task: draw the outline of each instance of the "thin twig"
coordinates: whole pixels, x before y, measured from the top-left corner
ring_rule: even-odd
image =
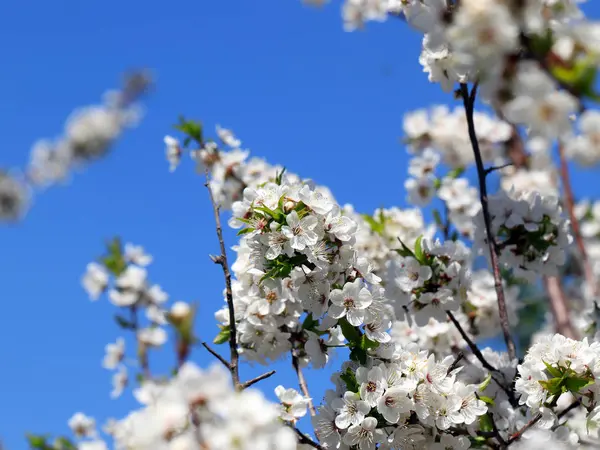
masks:
[[[464,357],[464,353],[462,351],[458,351],[460,352],[456,355],[456,358],[450,366],[447,371],[447,375],[448,375],[457,368],[457,367],[459,363]]]
[[[493,431],[494,435],[495,438],[499,441],[501,448],[506,448],[508,444],[507,443],[501,435],[499,430],[495,422],[494,417],[492,413],[488,413],[488,414],[490,418]]]
[[[293,349],[292,349],[292,365],[297,375],[299,386],[303,394],[308,400],[308,406],[311,416],[316,416],[316,410],[312,401],[308,388],[307,384],[301,369],[299,366],[299,360]]]
[[[492,173],[492,172],[501,170],[505,168],[513,166],[514,164],[513,162],[509,162],[498,166],[493,166],[486,168],[484,172],[485,176],[487,176]]]
[[[574,197],[567,163],[563,144],[559,141],[558,149],[560,164],[560,174],[565,196],[565,204],[569,217],[575,241],[580,254],[581,260],[583,266],[586,283],[596,298],[598,294],[598,284],[591,265],[588,256],[580,229],[579,221],[575,213],[575,208]]]
[[[475,343],[471,339],[467,334],[451,311],[447,311],[448,316],[455,326],[469,347],[474,356],[479,360],[483,367],[490,371],[497,372],[497,369],[492,366],[485,358]]]
[[[298,429],[292,426],[291,427],[295,432],[299,438],[299,443],[308,445],[318,450],[326,450],[321,445],[311,439],[303,433]]]
[[[539,413],[531,419],[528,423],[519,430],[512,435],[511,436],[507,443],[507,446],[511,444],[515,441],[521,438],[522,435],[528,430],[532,427],[542,418],[542,415],[543,414]]]
[[[276,373],[275,369],[265,373],[245,382],[241,384],[241,389],[245,389],[249,387],[258,382],[270,377]]]
[[[210,183],[208,167],[205,169],[206,179],[205,187],[207,187],[214,214],[217,236],[219,241],[220,251],[220,255],[212,258],[215,263],[221,265],[224,276],[226,288],[226,298],[229,314],[229,318],[230,334],[229,339],[230,355],[229,368],[235,389],[240,389],[239,370],[238,366],[239,356],[237,349],[237,335],[235,315],[232,290],[231,276],[228,263],[227,256],[222,230],[220,218],[220,206],[216,203]]]
[[[230,366],[228,361],[219,354],[213,349],[205,342],[202,342],[202,344],[206,349],[210,353],[214,356],[229,370],[230,370]]]
[[[496,242],[491,230],[491,222],[488,204],[488,198],[485,171],[476,133],[473,114],[477,88],[477,84],[475,84],[470,94],[467,84],[461,84],[461,90],[468,127],[469,136],[473,150],[475,159],[479,183],[480,199],[487,237],[494,280],[495,289],[497,296],[498,307],[501,325],[508,353],[511,360],[516,359],[516,348],[510,332],[510,326],[508,318],[508,314],[498,259]]]
[[[544,277],[544,282],[550,302],[550,308],[554,319],[556,332],[561,334],[566,337],[577,340],[578,338],[578,334],[571,322],[567,299],[566,298],[559,278],[555,276]]]
[[[566,408],[557,414],[557,419],[560,419],[574,409],[575,409],[580,406],[581,406],[581,400],[577,399],[573,402]]]

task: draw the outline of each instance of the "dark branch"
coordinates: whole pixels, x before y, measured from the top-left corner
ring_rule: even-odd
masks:
[[[230,367],[229,362],[208,345],[206,342],[202,342],[202,344],[206,349],[210,353],[214,356],[229,370],[231,370]]]
[[[486,176],[475,128],[474,119],[474,106],[477,90],[477,85],[476,83],[470,93],[467,84],[461,84],[460,89],[463,100],[467,122],[469,135],[475,159],[479,184],[480,199],[487,237],[491,263],[493,271],[495,290],[496,292],[501,326],[503,331],[504,338],[509,356],[512,360],[516,358],[516,348],[510,332],[510,326],[508,318],[508,314],[498,259],[496,242],[491,230],[491,221],[488,204],[488,196],[486,182]]]
[[[240,389],[239,368],[238,369],[239,355],[237,349],[237,335],[235,314],[232,290],[231,276],[227,259],[227,255],[223,236],[220,218],[220,206],[216,203],[210,183],[208,167],[205,171],[206,177],[206,181],[205,186],[207,187],[214,214],[216,229],[216,233],[218,238],[221,254],[212,258],[215,263],[221,265],[225,281],[226,289],[226,298],[229,314],[230,336],[229,335],[230,359],[228,365],[235,389]]]
[[[241,384],[241,389],[245,389],[249,387],[258,382],[270,377],[276,373],[276,371],[272,370],[252,379],[245,382]]]
[[[299,439],[299,443],[308,445],[318,450],[326,450],[321,445],[314,441],[304,434],[298,429],[292,426],[291,427],[295,432],[297,435]]]

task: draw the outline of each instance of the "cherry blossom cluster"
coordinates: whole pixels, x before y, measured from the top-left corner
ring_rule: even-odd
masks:
[[[598,386],[600,349],[597,342],[589,344],[587,340],[578,341],[567,338],[559,334],[555,334],[541,339],[530,347],[522,364],[518,365],[518,376],[515,383],[515,390],[520,395],[519,403],[540,412],[550,423],[552,427],[556,421],[556,417],[552,411],[561,395],[569,393],[586,408],[591,419],[600,420],[597,416],[600,411],[598,404]]]
[[[205,141],[198,135],[193,134],[199,147],[188,152],[195,162],[198,173],[204,173],[207,169],[211,175],[211,188],[218,203],[224,208],[230,209],[235,202],[242,200],[244,191],[247,186],[255,187],[274,179],[277,175],[283,171],[283,167],[271,165],[261,158],[253,157],[249,159],[249,151],[240,148],[242,143],[231,130],[216,125],[216,131],[219,141],[229,150],[223,151],[215,141]],[[172,172],[179,166],[186,147],[177,139],[168,135],[164,137],[166,157]],[[299,181],[299,177],[287,172],[287,179],[295,182]],[[193,126],[194,122],[188,122],[187,126]],[[189,132],[189,127],[181,130]]]
[[[555,197],[544,197],[535,192],[508,193],[502,191],[489,198],[490,228],[495,240],[500,262],[503,266],[513,271],[514,276],[528,280],[535,280],[540,274],[549,275],[557,275],[559,267],[565,263],[567,248],[571,242],[571,236],[569,232],[569,221],[563,217],[560,205]],[[476,218],[476,242],[482,250],[487,248],[488,238],[485,227],[483,214],[481,211]]]
[[[353,246],[357,224],[340,209],[327,193],[308,183],[293,183],[284,174],[256,188],[246,187],[243,200],[233,204],[234,218],[229,222],[240,230],[241,238],[237,249],[238,257],[232,267],[236,277],[233,288],[236,313],[239,314],[237,327],[242,354],[251,359],[275,359],[300,343],[315,366],[320,367],[326,362],[329,348],[341,345],[344,338],[337,323],[342,320],[351,327],[364,326],[366,336],[376,342],[389,341],[390,316],[384,303],[383,290],[379,285],[380,278],[372,273],[372,266],[367,259],[359,256]],[[227,313],[225,309],[216,314],[224,329],[229,326]]]
[[[122,250],[119,239],[108,244],[108,254],[96,262],[89,263],[82,279],[82,284],[92,300],[97,300],[104,292],[108,293],[109,301],[123,312],[115,316],[118,325],[125,330],[132,330],[135,334],[138,348],[137,352],[141,369],[145,370],[147,365],[147,349],[163,346],[167,340],[167,332],[164,327],[170,322],[183,320],[191,315],[190,306],[182,302],[175,302],[169,311],[165,307],[169,296],[160,286],[149,281],[146,267],[153,261],[152,255],[146,254],[142,247],[127,243]],[[102,364],[105,369],[114,370],[112,398],[120,396],[128,382],[128,370],[124,363],[125,353],[125,340],[119,337],[115,343],[108,344],[105,349],[106,353]],[[147,325],[142,327],[140,313],[144,311]]]
[[[393,344],[387,345],[383,355],[380,348],[376,351],[386,359],[371,358],[368,366],[344,363],[342,370],[333,377],[336,387],[336,391],[328,391],[324,404],[313,419],[316,435],[327,448],[358,448],[366,450],[380,449],[431,448],[469,448],[471,442],[464,436],[456,436],[449,433],[465,426],[477,427],[477,420],[487,412],[487,404],[477,397],[480,386],[461,382],[458,375],[462,368],[454,365],[454,357],[448,355],[440,361],[426,351],[420,351],[415,344],[403,348]]]
[[[28,206],[33,188],[41,188],[66,180],[70,172],[102,157],[108,152],[115,141],[121,136],[125,129],[134,126],[140,120],[141,110],[137,102],[148,89],[151,83],[149,75],[143,72],[137,72],[128,77],[122,90],[113,90],[106,93],[102,104],[89,106],[77,109],[67,118],[62,136],[54,140],[41,140],[35,143],[31,151],[30,160],[24,174],[11,174],[0,171],[0,221],[15,221],[23,216]]]
[[[511,123],[525,125],[532,133],[552,138],[571,133],[570,115],[578,111],[578,99],[567,90],[558,89],[568,75],[571,81],[580,83],[580,90],[590,89],[590,82],[583,79],[584,68],[595,66],[592,56],[600,46],[596,23],[587,22],[575,1],[567,0],[554,1],[542,0],[508,3],[496,0],[468,0],[457,3],[444,0],[375,1],[346,0],[342,9],[346,29],[352,30],[371,20],[382,21],[391,16],[403,16],[410,25],[424,34],[420,62],[430,81],[439,83],[446,92],[453,91],[457,83],[479,82],[484,95],[494,107],[500,109]],[[552,58],[547,61],[546,54],[551,54]]]
[[[193,449],[224,450],[238,449],[243,450],[297,450],[297,438],[293,431],[279,420],[280,412],[279,405],[269,402],[259,390],[247,389],[239,392],[233,389],[227,371],[220,365],[213,365],[207,370],[202,370],[189,361],[180,367],[176,375],[167,382],[144,381],[140,387],[134,390],[134,395],[141,407],[120,420],[110,420],[103,429],[112,438],[116,449],[157,450],[189,450]],[[107,450],[108,446],[98,433],[93,419],[78,412],[68,423],[77,438],[82,438],[77,444],[78,450]]]
[[[387,279],[391,281],[387,286],[387,295],[397,301],[401,307],[397,311],[406,310],[415,321],[418,326],[425,326],[432,317],[440,322],[446,321],[447,311],[457,311],[462,303],[466,301],[470,283],[470,254],[464,246],[447,240],[443,245],[439,240],[432,242],[427,239],[420,239],[415,246],[414,251],[407,248],[400,251],[398,257],[389,261]]]
[[[429,111],[422,109],[405,114],[403,126],[408,152],[421,157],[410,163],[409,174],[417,178],[426,174],[432,174],[440,160],[451,169],[465,168],[474,162],[473,152],[469,138],[467,124],[464,110],[461,106],[451,110],[445,106],[434,106]],[[488,162],[497,164],[504,160],[505,144],[512,136],[512,127],[507,123],[485,113],[475,111],[474,120],[483,160]],[[428,149],[436,152],[423,153]]]

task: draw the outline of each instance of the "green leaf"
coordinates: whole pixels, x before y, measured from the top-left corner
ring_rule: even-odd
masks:
[[[359,391],[359,386],[356,380],[355,373],[349,368],[347,368],[346,371],[341,374],[340,373],[340,378],[345,382],[347,390],[355,393]]]
[[[343,335],[348,341],[351,347],[359,346],[360,344],[362,334],[358,328],[350,324],[344,316],[338,322],[342,330]]]
[[[196,141],[199,145],[203,146],[203,128],[201,122],[191,120],[187,120],[181,115],[179,119],[179,124],[174,125],[174,128],[180,131],[185,134],[190,138]],[[186,139],[187,140],[183,142],[185,146],[189,145],[190,141]]]
[[[49,437],[49,435],[38,435],[26,433],[26,438],[29,445],[32,449],[47,450],[52,447],[47,444],[47,440]]]
[[[479,399],[485,403],[489,405],[494,406],[495,404],[494,399],[491,398],[486,396],[478,396]]]
[[[434,221],[439,228],[443,228],[444,226],[440,212],[436,209],[434,209],[433,212]]]
[[[66,437],[62,436],[57,438],[54,442],[54,443],[53,447],[60,450],[76,450],[76,446]]]
[[[563,373],[560,369],[561,368],[554,367],[546,362],[545,361],[541,361],[543,362],[545,366],[547,371],[553,376],[551,377],[562,377]]]
[[[465,171],[464,167],[459,167],[455,169],[454,169],[447,174],[447,177],[453,179],[455,179],[461,176]]]
[[[423,235],[421,235],[415,240],[414,254],[416,258],[419,263],[423,264],[427,263],[425,261],[425,257],[423,253],[422,247],[422,243]]]
[[[480,430],[486,432],[492,432],[493,430],[493,423],[491,417],[487,414],[480,416],[479,423],[480,421]]]
[[[378,347],[379,343],[375,341],[370,340],[365,334],[363,334],[360,340],[360,348],[363,350],[367,351]]]
[[[573,393],[577,393],[586,387],[594,384],[594,380],[581,377],[570,377],[565,380],[565,387]]]
[[[363,365],[366,364],[367,358],[367,354],[365,350],[357,346],[352,348],[349,356],[352,361],[356,361]]]
[[[478,390],[481,392],[483,392],[489,385],[492,379],[492,377],[491,373],[488,373],[488,374],[482,383],[478,386]]]
[[[135,329],[135,324],[131,322],[122,316],[118,314],[115,314],[114,317],[115,322],[123,329],[128,329],[130,330]]]
[[[213,339],[213,343],[219,345],[229,341],[231,331],[229,326],[223,326],[221,330],[217,336]]]
[[[283,167],[282,171],[277,173],[275,178],[275,182],[277,185],[281,185],[283,176],[285,173],[287,168]]]
[[[371,216],[367,214],[362,214],[363,219],[368,223],[371,228],[372,231],[378,234],[383,234],[385,226],[383,221],[379,223],[376,219]]]
[[[313,331],[315,330],[319,323],[319,321],[314,319],[312,313],[309,313],[303,322],[302,327],[303,329]]]
[[[561,378],[553,378],[549,380],[540,380],[539,382],[542,387],[548,391],[550,395],[558,395],[562,393],[562,384],[564,380]]]
[[[250,233],[256,230],[253,228],[244,228],[240,230],[237,233],[238,236]]]
[[[395,249],[395,251],[399,254],[404,257],[412,257],[416,259],[417,259],[413,251],[405,245],[403,241],[398,237],[398,240],[401,245],[401,249]]]

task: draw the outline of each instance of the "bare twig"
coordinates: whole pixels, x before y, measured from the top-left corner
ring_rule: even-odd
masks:
[[[574,237],[580,256],[583,267],[586,283],[592,291],[595,298],[598,294],[598,284],[591,265],[588,256],[580,229],[579,221],[575,213],[575,205],[574,198],[569,171],[565,155],[563,144],[559,141],[558,149],[560,164],[560,174],[565,196],[565,204],[569,217]]]
[[[464,353],[460,351],[459,352],[456,356],[456,358],[450,366],[447,371],[447,375],[449,374],[456,369],[459,363],[464,357]]]
[[[561,411],[557,414],[557,418],[560,419],[573,410],[580,406],[581,406],[581,400],[577,399],[571,403],[568,407]]]
[[[578,334],[571,322],[568,307],[568,303],[563,290],[560,280],[555,276],[550,276],[548,277],[544,277],[544,282],[550,302],[550,307],[555,323],[555,330],[566,337],[577,340],[578,338]]]
[[[469,136],[473,150],[475,159],[479,183],[480,199],[487,237],[497,299],[501,326],[503,331],[504,338],[509,356],[512,360],[516,358],[516,348],[511,335],[506,304],[497,252],[497,247],[495,239],[491,231],[491,222],[488,205],[488,198],[486,182],[486,176],[475,128],[473,113],[477,89],[476,83],[470,93],[467,84],[461,84],[461,93],[463,100],[468,127]]]
[[[237,349],[237,335],[235,315],[231,282],[231,276],[228,263],[226,250],[222,232],[220,217],[220,206],[216,203],[210,183],[208,167],[205,171],[206,177],[206,181],[205,186],[207,187],[214,214],[217,235],[221,253],[216,257],[212,258],[215,263],[221,265],[225,281],[226,289],[226,298],[229,314],[230,336],[229,335],[230,358],[228,365],[235,389],[240,389],[239,369],[238,365],[239,361],[239,355]]]
[[[323,447],[319,444],[311,439],[303,433],[298,429],[292,426],[291,427],[295,432],[299,438],[299,443],[308,445],[318,450],[324,450],[324,447]]]
[[[214,356],[229,370],[230,370],[230,365],[228,361],[219,354],[213,349],[205,342],[202,342],[202,344],[206,349],[210,353]]]
[[[498,171],[503,169],[514,165],[514,163],[513,162],[509,162],[498,166],[493,166],[486,168],[484,172],[485,176],[489,175],[490,174],[495,171]]]
[[[509,441],[508,439],[507,445],[509,445],[516,441],[516,440],[520,439],[523,434],[532,427],[542,418],[542,414],[538,413],[537,415],[533,417],[530,421],[519,430],[512,435],[511,435]]]
[[[276,373],[275,369],[265,373],[245,382],[241,384],[241,389],[245,389],[249,387],[258,382],[270,377]]]
[[[475,343],[471,339],[467,334],[451,311],[447,311],[448,316],[455,326],[469,347],[474,356],[479,360],[483,367],[490,371],[496,372],[498,370],[492,366],[485,358]]]
[[[308,400],[308,405],[311,416],[316,416],[316,410],[312,401],[308,388],[307,384],[301,369],[299,366],[299,359],[293,349],[292,352],[292,365],[296,373],[298,378],[299,386],[303,394]]]

